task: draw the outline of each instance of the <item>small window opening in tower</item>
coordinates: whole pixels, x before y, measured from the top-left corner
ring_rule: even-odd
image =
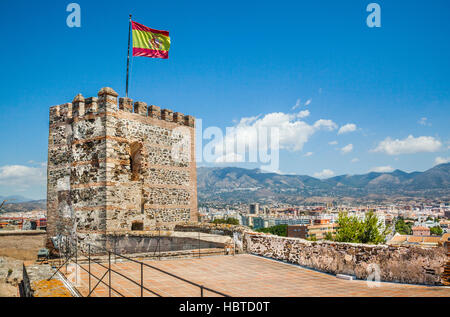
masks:
[[[145,207],[146,201],[145,199],[141,199],[141,214],[144,214],[145,212]]]
[[[142,157],[142,144],[138,142],[135,142],[130,145],[130,162],[131,180],[134,181],[138,181],[140,178],[141,173]]]
[[[143,231],[144,227],[143,222],[141,221],[134,221],[132,224],[132,226],[131,230],[134,231]]]

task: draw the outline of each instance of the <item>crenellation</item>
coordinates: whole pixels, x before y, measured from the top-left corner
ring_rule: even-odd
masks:
[[[58,105],[51,107],[49,113],[49,121],[50,125],[54,124],[58,122],[60,117],[60,109],[59,105]]]
[[[167,121],[172,122],[173,120],[173,111],[168,109],[162,109],[161,112],[161,119]]]
[[[184,114],[183,114],[179,112],[175,112],[173,115],[173,122],[180,124],[184,124],[185,123],[184,120]]]
[[[134,105],[134,113],[144,116],[147,116],[147,104],[144,102],[135,102]]]
[[[96,97],[90,97],[85,99],[85,115],[97,113],[98,103],[98,98]]]
[[[129,98],[123,97],[125,98],[119,98],[119,110],[125,111],[131,113],[133,112],[133,100]]]
[[[195,118],[193,116],[187,115],[184,118],[185,121],[184,124],[189,127],[195,127]]]
[[[76,117],[83,116],[85,113],[85,100],[82,94],[78,94],[74,99],[72,102],[72,117]]]
[[[73,107],[72,103],[66,103],[59,106],[59,112],[60,116],[66,120],[73,117],[72,115]]]
[[[154,118],[157,119],[161,119],[161,108],[157,106],[153,105],[150,105],[148,108],[148,117]]]
[[[114,112],[118,111],[117,106],[118,108],[117,99],[118,95],[113,89],[109,87],[106,87],[101,89],[98,93],[98,113],[107,112]]]
[[[50,108],[49,121],[50,125],[61,124],[66,123],[67,120],[72,117],[72,103],[67,103],[65,104],[57,105]]]

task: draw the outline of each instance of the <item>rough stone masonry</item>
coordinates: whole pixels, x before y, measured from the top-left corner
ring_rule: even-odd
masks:
[[[48,151],[48,178],[47,195],[48,235],[52,237],[58,235],[68,235],[91,241],[103,241],[107,235],[119,232],[143,231],[158,228],[171,228],[178,223],[188,221],[197,221],[197,195],[195,149],[195,119],[191,116],[139,102],[134,102],[128,98],[120,98],[118,103],[118,95],[112,88],[101,88],[97,97],[85,98],[79,93],[72,102],[56,106],[50,108],[49,144]]]

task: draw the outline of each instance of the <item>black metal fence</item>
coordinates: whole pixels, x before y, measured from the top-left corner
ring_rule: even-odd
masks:
[[[170,231],[158,230],[152,235],[146,234],[145,236],[135,235],[131,233],[125,236],[118,234],[109,234],[103,244],[109,249],[117,253],[124,254],[144,254],[148,257],[150,256],[159,258],[167,256],[175,256],[179,253],[189,253],[194,256],[198,256],[214,254],[229,254],[232,250],[231,246],[228,248],[222,243],[207,240],[208,234],[197,232],[190,232],[191,235],[183,236],[183,233],[188,235],[188,232],[178,232],[179,236],[175,235]]]
[[[67,273],[67,268],[69,264],[74,263],[76,267],[87,273],[88,277],[88,292],[87,297],[90,297],[100,284],[106,286],[108,291],[108,296],[111,297],[113,292],[120,296],[126,297],[112,285],[112,274],[115,274],[127,280],[140,289],[140,297],[144,297],[144,290],[158,297],[164,297],[156,291],[150,289],[144,282],[144,275],[146,270],[154,270],[171,277],[182,283],[186,283],[198,288],[200,298],[204,296],[206,290],[217,296],[230,297],[229,295],[204,286],[147,263],[137,260],[114,251],[109,250],[104,247],[83,242],[65,236],[60,238],[56,246],[60,254],[59,265],[54,273],[48,280],[50,280],[59,272],[65,274],[60,270],[65,266]],[[116,262],[119,259],[139,265],[140,271],[140,279],[136,280],[116,270],[112,266],[112,261]],[[93,263],[106,270],[102,276],[96,276],[92,270]],[[200,247],[199,250],[199,256],[201,256]]]

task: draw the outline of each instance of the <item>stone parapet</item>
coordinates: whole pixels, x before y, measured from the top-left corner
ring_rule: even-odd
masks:
[[[359,279],[366,279],[379,268],[380,281],[405,283],[412,284],[441,285],[441,278],[447,258],[444,247],[427,248],[418,246],[397,246],[344,243],[325,241],[314,242],[296,238],[289,238],[263,234],[259,234],[247,232],[245,236],[247,252],[258,255],[292,263],[332,274],[342,274],[355,276]]]
[[[84,118],[88,119],[90,115],[100,114],[107,112],[125,112],[174,123],[191,127],[195,127],[195,117],[187,115],[167,109],[162,109],[154,105],[147,106],[145,102],[138,101],[133,104],[133,100],[125,97],[118,99],[118,95],[111,87],[104,87],[98,93],[98,97],[94,97],[84,98],[82,94],[76,95],[71,103],[54,106],[50,108],[50,125],[66,122],[69,118]]]

